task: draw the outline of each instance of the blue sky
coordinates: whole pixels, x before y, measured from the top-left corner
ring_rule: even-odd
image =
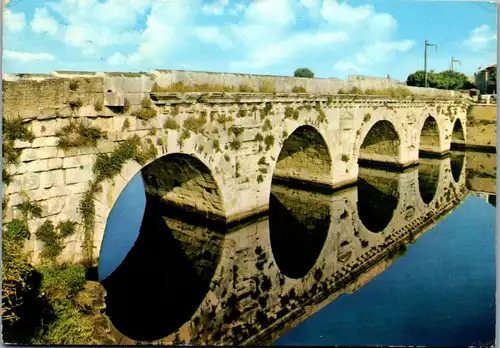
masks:
[[[155,69],[175,69],[291,75],[296,67],[309,67],[320,77],[346,78],[350,73],[384,77],[388,74],[404,81],[408,74],[423,67],[424,43],[426,39],[439,46],[438,53],[430,48],[428,65],[429,69],[442,70],[449,68],[452,55],[460,60],[457,70],[472,75],[479,67],[496,63],[496,9],[494,4],[470,2],[420,2],[408,0],[336,0],[79,0],[11,0],[4,10],[4,39],[3,72],[46,73],[57,70],[100,71],[149,71]]]

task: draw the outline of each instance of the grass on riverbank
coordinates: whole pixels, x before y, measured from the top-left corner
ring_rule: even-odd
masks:
[[[99,343],[95,335],[95,326],[89,312],[90,307],[81,301],[83,287],[86,282],[85,274],[87,270],[81,265],[43,265],[37,269],[29,263],[29,258],[23,251],[24,242],[31,236],[26,220],[14,220],[7,224],[3,234],[2,247],[3,259],[2,270],[3,274],[2,309],[3,339],[6,343],[35,344],[55,344],[59,345],[74,344],[95,344]]]

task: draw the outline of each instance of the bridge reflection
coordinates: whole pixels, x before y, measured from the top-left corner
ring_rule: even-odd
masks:
[[[426,160],[420,165],[398,173],[372,168],[359,168],[359,185],[329,194],[273,185],[268,215],[231,228],[213,226],[185,217],[171,217],[160,201],[148,195],[145,215],[139,238],[121,266],[103,282],[108,294],[108,309],[119,344],[146,342],[237,345],[248,344],[268,344],[310,316],[344,292],[352,292],[386,269],[406,245],[431,228],[443,216],[459,204],[467,196],[464,155],[459,161],[451,158]]]

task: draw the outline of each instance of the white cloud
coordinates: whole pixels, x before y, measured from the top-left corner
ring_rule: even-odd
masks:
[[[252,2],[247,8],[245,12],[245,18],[247,22],[263,25],[268,25],[280,27],[290,26],[295,20],[295,15],[293,7],[293,2],[290,0],[261,0]]]
[[[351,61],[347,60],[341,60],[334,64],[334,69],[338,71],[345,72],[359,72],[361,69]]]
[[[235,7],[229,9],[228,14],[232,16],[236,16],[238,15],[245,10],[245,6],[241,3],[236,3]]]
[[[50,15],[46,8],[36,8],[35,11],[34,16],[31,22],[31,27],[33,31],[38,33],[42,32],[53,36],[57,34],[59,29],[59,25],[57,21]]]
[[[488,25],[483,25],[478,27],[473,30],[468,38],[463,42],[466,47],[473,51],[479,51],[484,49],[488,47],[490,43],[497,41],[497,35]]]
[[[26,21],[24,13],[16,13],[6,8],[4,8],[4,13],[3,11],[4,17],[3,16],[4,22],[4,24],[7,29],[8,30],[12,32],[18,32],[23,30],[26,24]]]
[[[202,12],[207,15],[212,15],[219,16],[224,14],[224,10],[225,8],[228,4],[229,0],[217,0],[210,4],[205,4],[202,8]]]
[[[42,61],[52,60],[55,58],[52,54],[46,53],[37,53],[21,52],[5,49],[3,53],[4,53],[4,57],[5,59],[14,60],[18,60],[23,62]]]
[[[355,25],[367,20],[374,15],[373,5],[364,5],[357,7],[353,7],[346,3],[340,3],[334,0],[324,0],[321,9],[321,16],[329,23],[333,25]]]
[[[219,46],[223,48],[228,48],[232,46],[232,41],[226,36],[225,36],[220,27],[212,26],[205,26],[203,27],[198,27],[194,29],[194,33],[197,38],[201,41],[208,44],[214,44]]]

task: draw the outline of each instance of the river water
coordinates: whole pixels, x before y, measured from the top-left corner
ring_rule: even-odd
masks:
[[[495,283],[496,159],[495,154],[455,153],[444,159],[424,159],[420,165],[399,173],[378,168],[360,168],[358,185],[332,193],[272,185],[269,213],[238,226],[224,227],[197,219],[172,215],[158,198],[146,194],[140,173],[133,179],[121,194],[109,217],[99,260],[99,277],[107,291],[107,311],[115,328],[115,335],[121,344],[156,341],[199,344],[350,345],[386,345],[467,346],[494,342],[495,333]]]

